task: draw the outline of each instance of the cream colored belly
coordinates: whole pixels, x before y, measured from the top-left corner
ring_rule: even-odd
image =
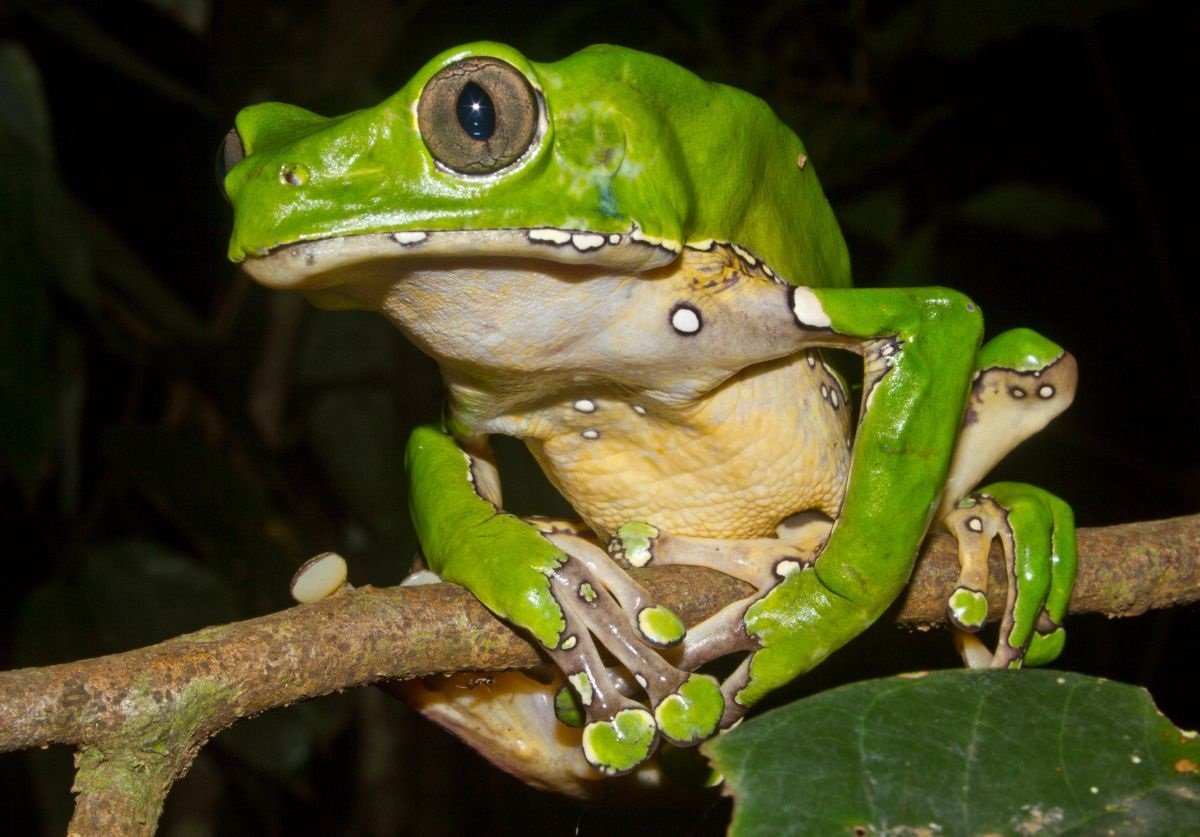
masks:
[[[700,402],[680,408],[663,406],[645,397],[612,391],[580,392],[539,416],[535,424],[540,430],[525,439],[549,477],[580,515],[604,538],[630,520],[645,521],[675,534],[703,537],[742,538],[770,535],[782,519],[801,510],[819,510],[834,517],[840,504],[850,457],[849,442],[850,410],[837,380],[813,352],[753,367],[735,376]]]

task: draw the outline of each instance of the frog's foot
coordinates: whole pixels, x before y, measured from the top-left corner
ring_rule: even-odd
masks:
[[[587,721],[581,737],[585,756],[599,771],[614,775],[632,770],[652,753],[660,735],[678,746],[693,746],[715,733],[724,708],[720,688],[713,678],[684,671],[668,663],[656,649],[680,644],[686,634],[683,624],[673,612],[654,603],[648,593],[613,562],[603,550],[588,541],[570,534],[554,533],[545,537],[571,557],[551,576],[552,588],[564,614],[565,628],[557,648],[547,649],[578,697]],[[624,692],[631,691],[602,662],[595,638],[629,673],[648,700],[649,708]]]
[[[673,535],[641,522],[632,522],[620,527],[609,544],[609,552],[621,563],[634,566],[679,564],[708,567],[742,580],[755,588],[755,594],[732,603],[688,630],[676,662],[680,668],[691,671],[720,658],[740,653],[748,655],[722,683],[725,709],[720,726],[725,729],[741,718],[749,708],[735,699],[749,680],[750,661],[748,654],[760,646],[745,630],[746,611],[763,595],[785,578],[813,566],[831,531],[833,521],[819,512],[802,512],[791,516],[780,524],[774,537],[735,540],[702,538]]]
[[[1067,608],[1074,580],[1076,556],[1073,516],[1069,507],[1057,497],[1033,486],[1017,483],[996,483],[963,500],[945,519],[945,524],[958,541],[960,576],[948,603],[950,619],[959,630],[957,641],[965,663],[972,668],[998,668],[1047,663],[1060,653],[1066,635],[1060,625]],[[981,629],[988,615],[988,554],[994,538],[1000,538],[1007,577],[1007,595],[995,653],[989,652],[973,634]]]
[[[392,684],[386,687],[427,718],[458,736],[502,769],[536,787],[578,798],[593,798],[659,789],[668,784],[654,759],[638,765],[628,780],[631,784],[614,784],[584,758],[582,730],[556,721],[554,699],[558,688],[563,685],[562,674],[547,667],[536,677],[516,671],[487,674],[469,673],[435,676]]]

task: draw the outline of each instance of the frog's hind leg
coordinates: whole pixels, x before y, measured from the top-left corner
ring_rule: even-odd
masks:
[[[745,582],[761,594],[791,574],[812,566],[828,537],[833,522],[820,512],[803,512],[791,516],[780,524],[774,537],[739,539],[706,538],[674,535],[645,523],[632,522],[619,528],[609,545],[609,550],[620,563],[633,567],[660,565],[685,565],[708,567]],[[677,663],[681,669],[691,670],[727,654],[753,650],[757,645],[742,629],[745,612],[756,596],[752,595],[732,603],[688,630]]]
[[[719,685],[712,677],[690,673],[670,665],[654,648],[679,644],[686,630],[672,611],[652,603],[651,597],[597,546],[577,536],[559,533],[545,536],[572,558],[555,572],[551,580],[567,620],[567,639],[548,653],[567,674],[567,679],[584,705],[588,719],[583,734],[584,752],[590,762],[604,772],[619,773],[638,764],[653,748],[658,731],[675,745],[691,746],[713,735],[725,709]],[[647,695],[653,714],[622,693],[621,684],[601,662],[592,636],[597,637]]]
[[[1064,637],[1060,624],[1068,603],[1075,572],[1075,545],[1073,519],[1069,507],[1056,497],[1031,485],[1003,482],[966,495],[984,474],[1023,440],[1041,429],[1072,402],[1078,369],[1072,356],[1033,332],[1018,330],[1000,335],[984,346],[938,517],[958,541],[960,577],[948,604],[951,620],[958,629],[956,640],[965,662],[972,667],[1006,667],[1047,662],[1059,654]],[[992,541],[999,537],[1004,553],[1008,589],[997,648],[993,655],[974,635],[987,620],[988,555]]]

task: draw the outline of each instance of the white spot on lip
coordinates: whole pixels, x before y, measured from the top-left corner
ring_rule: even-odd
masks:
[[[569,243],[572,238],[572,234],[566,231],[553,228],[539,228],[528,230],[528,236],[531,241],[561,245]]]
[[[967,526],[971,531],[979,533],[983,531],[983,525],[981,519],[977,517],[972,517],[967,520]]]
[[[595,403],[589,399],[581,399],[574,402],[573,408],[582,413],[592,413],[595,411],[596,407]]]
[[[839,397],[837,389],[830,388],[830,400],[833,407],[836,408],[839,406]]]
[[[684,334],[695,334],[701,329],[701,322],[699,314],[695,309],[687,306],[680,306],[671,312],[671,325],[678,332]]]
[[[407,246],[420,243],[424,241],[428,238],[428,233],[421,231],[411,231],[409,232],[396,232],[391,234],[393,240],[400,245]]]
[[[581,432],[581,436],[585,439],[590,440],[594,440],[598,438],[600,434],[598,430],[592,429],[587,429]]]
[[[568,651],[574,648],[577,643],[577,638],[573,635],[563,640],[560,647],[564,650]]]
[[[827,328],[831,326],[831,321],[816,295],[808,288],[801,286],[792,287],[792,309],[794,315],[801,325],[817,328]]]
[[[751,266],[757,265],[758,259],[746,249],[735,243],[731,243],[731,247],[735,253]]]
[[[1054,387],[1047,384],[1039,388],[1038,392],[1038,396],[1044,399],[1051,398],[1055,393]]]
[[[592,233],[575,233],[570,236],[571,242],[575,248],[581,251],[587,251],[596,249],[605,245],[607,239],[603,235]]]
[[[640,674],[636,674],[635,677],[636,682],[644,689],[648,687],[648,681],[644,676]]]
[[[608,243],[614,245],[619,244],[621,240],[621,234],[614,233],[609,235],[608,239]]]

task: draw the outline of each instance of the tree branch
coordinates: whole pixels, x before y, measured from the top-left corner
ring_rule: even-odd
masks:
[[[348,590],[323,601],[236,623],[209,628],[141,649],[78,662],[0,673],[0,752],[58,743],[76,746],[78,803],[69,834],[152,834],[170,785],[187,771],[196,752],[213,735],[243,717],[357,685],[455,671],[491,671],[532,666],[542,661],[532,646],[488,612],[462,588],[443,584],[420,587]],[[1200,515],[1079,531],[1081,563],[1070,611],[1127,616],[1200,599]],[[713,571],[690,567],[640,569],[634,575],[658,599],[691,625],[751,591],[746,585]],[[947,534],[929,537],[896,620],[901,623],[929,625],[944,621],[945,600],[955,585],[957,565],[954,543]],[[1000,612],[1006,582],[998,553],[992,555],[993,616]]]

